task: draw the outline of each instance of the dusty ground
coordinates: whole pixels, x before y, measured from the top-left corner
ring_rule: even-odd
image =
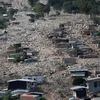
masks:
[[[27,14],[25,13],[31,13],[22,11],[15,15],[16,21],[20,22],[20,24],[18,25],[11,25],[7,28],[8,34],[8,39],[9,40],[5,41],[0,40],[0,78],[4,80],[5,82],[9,79],[12,79],[16,77],[24,76],[26,74],[39,74],[44,76],[46,80],[47,83],[42,86],[43,89],[46,94],[47,100],[64,100],[68,100],[67,97],[70,96],[69,87],[71,86],[70,82],[71,83],[70,75],[68,73],[67,69],[65,69],[61,70],[59,63],[62,63],[62,56],[56,56],[55,53],[56,50],[53,45],[51,41],[47,39],[47,34],[53,30],[54,29],[58,28],[60,23],[66,23],[70,21],[71,22],[71,26],[67,26],[66,24],[66,28],[69,33],[74,33],[67,36],[70,38],[76,38],[81,41],[89,42],[90,40],[87,38],[83,38],[81,35],[81,31],[87,28],[90,22],[89,17],[89,16],[78,14],[67,14],[60,16],[56,17],[56,19],[54,20],[49,20],[49,18],[48,17],[44,18],[47,20],[38,20],[33,23],[30,23],[29,21],[29,17],[25,15]],[[31,64],[24,63],[20,63],[16,64],[7,62],[7,57],[6,52],[8,47],[15,42],[21,42],[22,44],[22,46],[29,47],[39,51],[39,55],[38,56],[39,62],[35,63],[29,63]],[[77,62],[80,64],[87,65],[87,64],[91,65],[95,64],[96,65],[100,65],[100,59],[98,58],[96,59],[77,59]],[[59,91],[65,92],[64,93],[66,99],[61,99]],[[66,57],[68,56],[66,55],[65,55]]]

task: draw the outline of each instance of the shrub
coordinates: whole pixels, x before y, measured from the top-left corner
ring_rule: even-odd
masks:
[[[32,7],[36,4],[38,0],[28,0],[29,5]]]
[[[40,100],[46,100],[46,98],[44,97],[40,97]]]
[[[38,3],[34,6],[34,10],[33,8],[34,12],[40,13],[38,12],[43,12],[43,11],[45,7],[45,5],[40,3]]]
[[[7,22],[10,20],[7,18],[1,18],[0,21],[0,29],[3,29],[7,27]]]
[[[13,62],[16,63],[17,63],[21,61],[20,55],[16,55],[14,58]]]
[[[36,20],[34,18],[30,18],[29,20],[30,22],[34,22]]]
[[[40,17],[44,17],[44,14],[41,12],[35,15],[35,19],[39,19]]]
[[[100,26],[100,18],[98,17],[94,17],[93,20],[95,24],[99,24]]]
[[[4,14],[7,13],[7,9],[4,7],[0,7],[0,14]]]
[[[40,3],[37,3],[34,7],[33,11],[37,13],[49,13],[50,9],[50,6],[49,5],[45,5]]]

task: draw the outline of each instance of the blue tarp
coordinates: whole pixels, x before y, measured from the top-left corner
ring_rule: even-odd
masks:
[[[25,59],[24,62],[28,63],[33,62],[37,62],[38,61],[37,58],[28,58],[30,59]]]

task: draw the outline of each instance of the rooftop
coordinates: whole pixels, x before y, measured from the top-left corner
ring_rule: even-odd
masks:
[[[84,49],[85,48],[86,49],[90,49],[90,47],[86,45],[78,45],[77,47],[81,48],[79,49]]]
[[[87,89],[87,87],[83,86],[76,86],[69,89],[73,90],[82,89],[84,89],[82,88]]]
[[[100,80],[100,77],[97,77],[93,78],[88,78],[87,81],[99,80]]]
[[[34,82],[34,80],[24,79],[16,79],[7,81],[9,84],[9,82],[20,81],[30,82]]]
[[[74,71],[88,71],[88,69],[84,69],[78,68],[69,68],[69,71],[73,72]]]

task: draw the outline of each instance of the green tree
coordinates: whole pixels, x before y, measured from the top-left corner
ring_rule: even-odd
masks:
[[[8,10],[8,14],[10,18],[11,17],[16,13],[18,12],[18,9],[9,8],[11,9]]]
[[[50,6],[49,5],[45,5],[41,3],[38,3],[34,6],[33,10],[34,12],[39,13],[49,13],[50,9]]]
[[[95,16],[96,15],[92,15],[91,18],[94,22],[96,24],[100,25],[100,18]]]
[[[40,100],[46,100],[46,98],[45,97],[41,97]]]
[[[44,9],[43,10],[44,13],[49,13],[50,9],[50,5],[45,5]]]
[[[38,0],[28,0],[29,5],[32,7],[36,4]]]
[[[11,100],[11,93],[10,92],[6,93],[4,96],[3,94],[2,100]]]
[[[55,7],[53,8],[57,9],[61,10],[59,9],[63,10],[62,9],[66,12],[73,13],[71,12],[78,13],[82,13],[89,14],[93,13],[96,14],[100,14],[100,8],[99,10],[100,6],[100,2],[96,2],[96,0],[49,0],[49,5]]]
[[[16,63],[17,63],[21,61],[21,59],[20,55],[15,55],[14,58],[13,62]]]
[[[18,98],[18,96],[12,97],[10,90],[9,92],[8,92],[1,97],[0,100],[17,100]]]
[[[7,13],[7,9],[4,7],[0,7],[0,14],[4,14]]]
[[[1,18],[0,21],[0,29],[8,28],[7,27],[7,22],[10,20],[7,18]]]

